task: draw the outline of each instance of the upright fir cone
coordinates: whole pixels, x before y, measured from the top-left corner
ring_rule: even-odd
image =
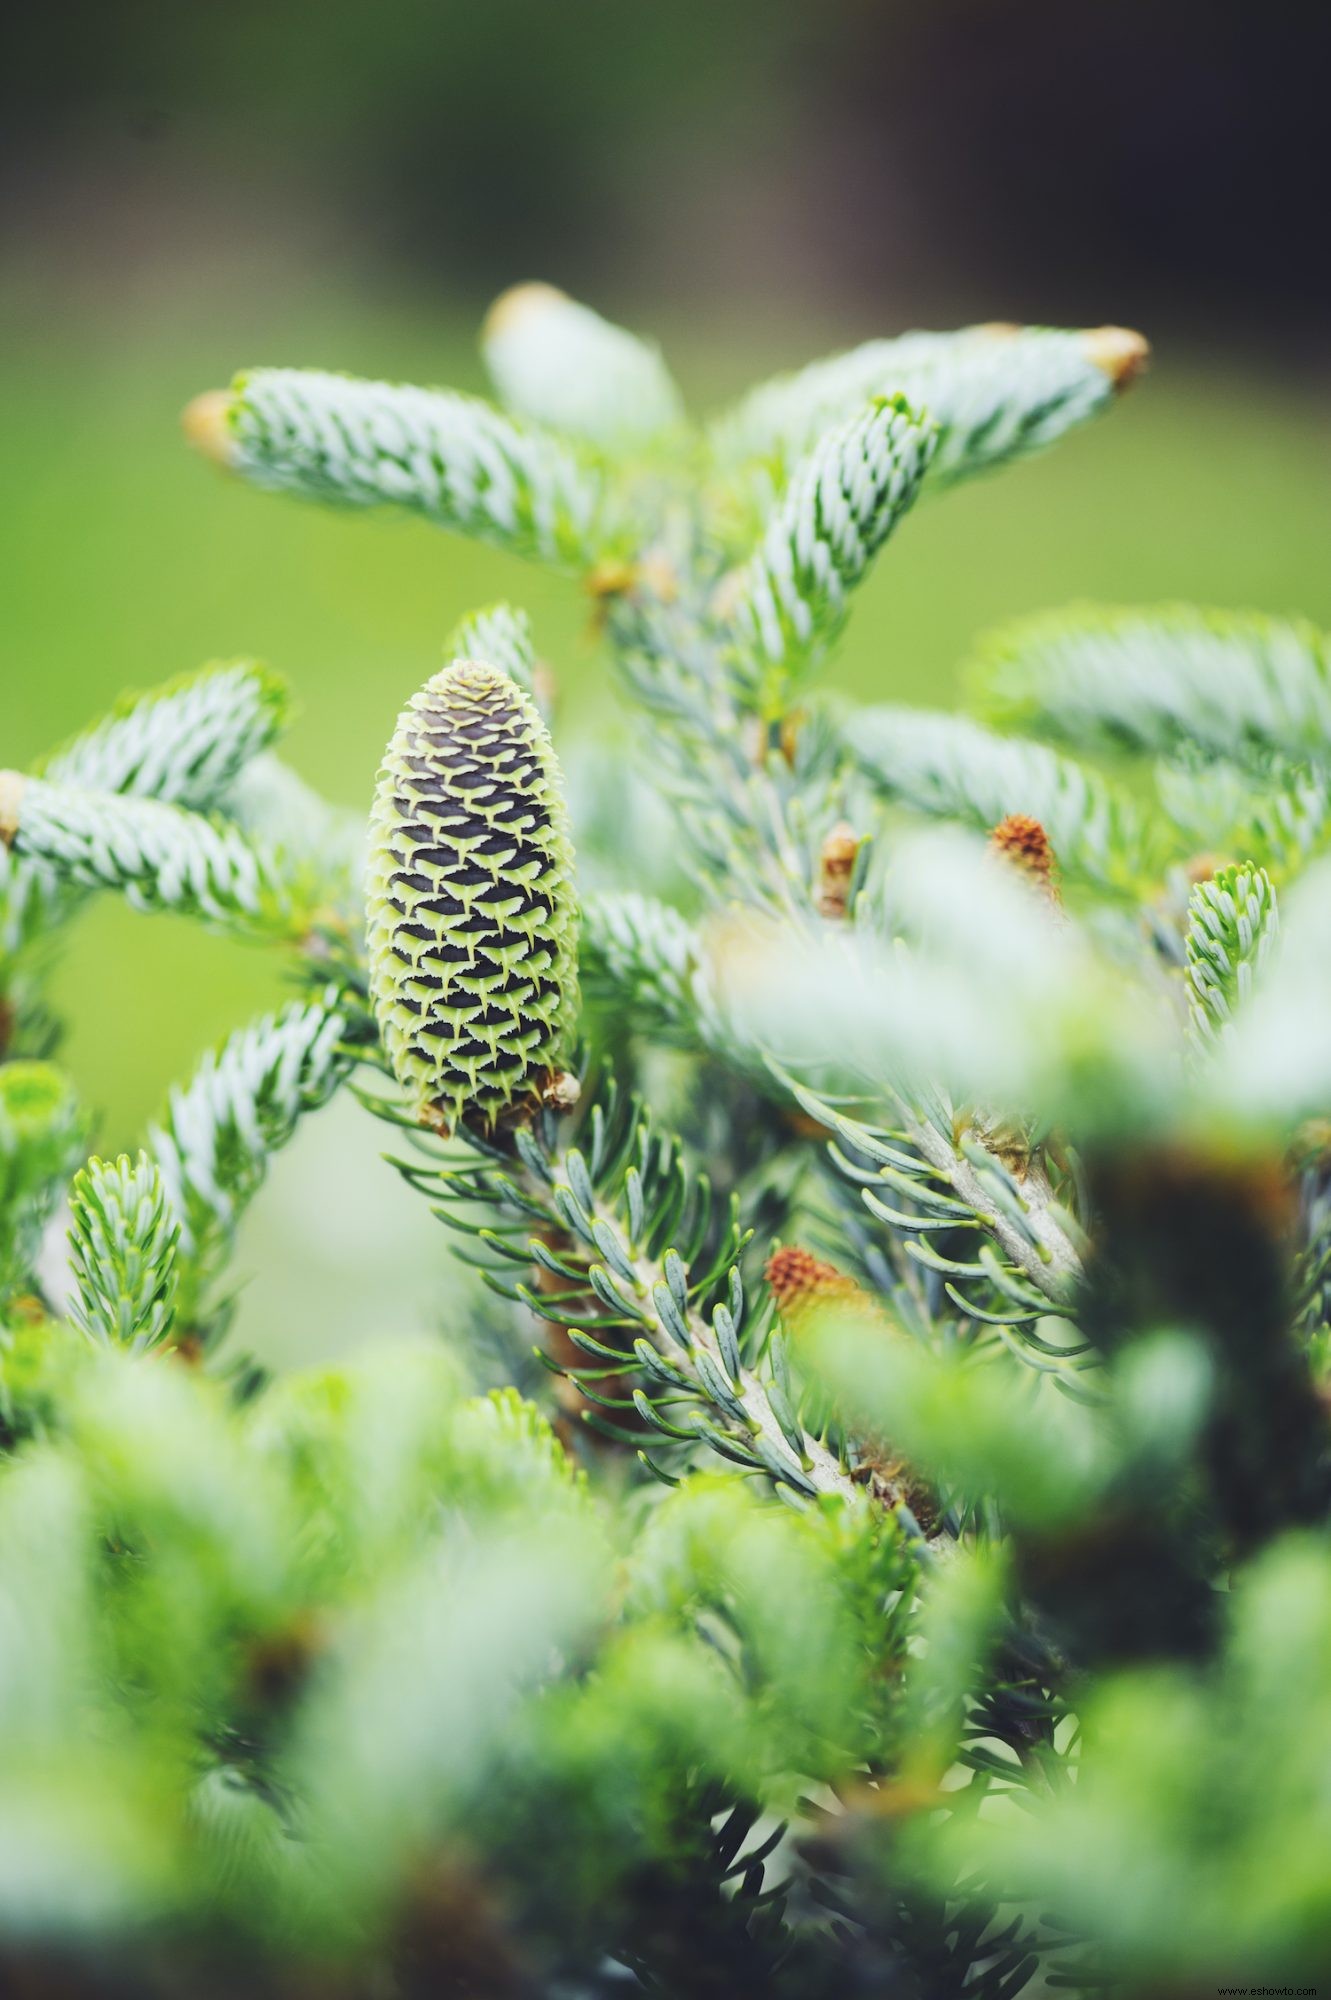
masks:
[[[577,913],[565,809],[551,739],[531,699],[500,670],[475,661],[458,659],[433,677],[404,709],[385,755],[373,806],[367,888],[370,992],[387,1053],[422,1122],[446,1131],[464,1122],[485,1130],[528,1114],[539,1100],[568,1101],[571,1080],[563,1073],[577,1014]]]
[[[1025,877],[1053,904],[1061,907],[1061,896],[1055,877],[1056,857],[1044,825],[1036,818],[1020,813],[1010,813],[992,828],[989,838],[990,850]]]
[[[764,1274],[781,1323],[796,1340],[815,1314],[830,1311],[878,1325],[887,1339],[897,1337],[891,1323],[876,1300],[848,1275],[800,1245],[782,1245],[771,1255]],[[881,1438],[863,1438],[857,1441],[854,1477],[887,1507],[896,1508],[904,1503],[925,1534],[935,1528],[939,1515],[938,1498],[900,1454]]]

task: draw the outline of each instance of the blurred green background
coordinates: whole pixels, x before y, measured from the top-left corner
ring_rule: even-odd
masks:
[[[993,621],[1076,597],[1202,600],[1330,619],[1326,261],[1310,257],[1325,208],[1316,95],[1331,43],[1325,17],[1299,6],[1225,7],[1121,5],[1112,19],[1048,4],[834,0],[624,10],[590,3],[295,5],[59,6],[26,21],[0,87],[4,613],[0,761],[18,766],[131,687],[219,656],[258,655],[290,677],[301,711],[288,749],[304,775],[347,804],[365,800],[391,721],[460,613],[503,593],[527,605],[561,682],[570,737],[596,725],[616,699],[578,590],[407,521],[328,516],[230,484],[183,447],[177,411],[247,363],[298,363],[481,388],[473,331],[491,291],[518,278],[545,277],[661,338],[697,406],[711,406],[760,373],[879,331],[984,318],[1140,323],[1157,341],[1154,373],[1113,416],[1044,457],[916,512],[864,593],[835,673],[860,695],[949,702],[971,640]],[[84,918],[59,981],[71,1024],[65,1052],[109,1148],[127,1143],[200,1049],[280,993],[280,970],[261,955],[102,903]],[[328,1346],[359,1316],[431,1318],[435,1242],[369,1160],[379,1140],[338,1110],[286,1160],[252,1227],[253,1326],[302,1321],[301,1344]],[[409,1306],[398,1273],[423,1259]]]

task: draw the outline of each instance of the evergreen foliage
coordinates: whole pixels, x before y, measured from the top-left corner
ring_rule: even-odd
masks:
[[[167,1198],[160,1170],[141,1153],[134,1164],[123,1154],[113,1164],[93,1157],[75,1178],[71,1191],[71,1266],[79,1301],[70,1313],[93,1339],[129,1345],[136,1352],[160,1342],[169,1332],[174,1315],[177,1280],[174,1257],[181,1227]]]
[[[1331,862],[1322,856],[1331,773],[1323,639],[1298,627],[1191,613],[1076,615],[1005,636],[984,655],[985,702],[1000,725],[881,706],[851,713],[815,678],[867,569],[916,497],[1053,440],[1109,403],[1143,361],[1136,335],[989,328],[876,342],[768,386],[695,433],[657,350],[547,287],[520,287],[492,312],[484,347],[505,411],[450,393],[260,369],[190,408],[193,439],[254,484],[362,506],[384,500],[585,577],[644,753],[628,777],[602,748],[600,802],[566,813],[548,680],[524,613],[500,604],[466,618],[394,730],[366,821],[323,802],[274,753],[286,702],[270,675],[232,666],[135,698],[0,793],[0,1986],[75,1995],[736,1996],[1008,2000],[1023,1990],[1148,1997],[1312,1981],[1331,1959]],[[391,1132],[392,1160],[485,1286],[485,1335],[516,1381],[483,1395],[465,1373],[470,1284],[440,1298],[441,1339],[267,1380],[233,1338],[237,1229],[277,1150],[342,1087]],[[52,1055],[45,973],[84,900],[106,890],[282,949],[301,994],[205,1055],[132,1159],[87,1157],[88,1121]],[[627,801],[651,793],[676,867],[648,872]]]

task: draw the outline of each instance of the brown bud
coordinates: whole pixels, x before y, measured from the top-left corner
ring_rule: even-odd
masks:
[[[766,1281],[782,1320],[792,1326],[810,1311],[822,1307],[846,1307],[877,1317],[882,1317],[874,1301],[851,1277],[802,1246],[781,1245],[769,1260],[765,1273]]]
[[[929,1535],[939,1522],[941,1512],[937,1495],[924,1482],[903,1457],[889,1446],[873,1441],[865,1441],[857,1447],[856,1462],[852,1476],[856,1483],[867,1488],[874,1498],[891,1509],[905,1504],[923,1534]]]
[[[320,1620],[309,1610],[298,1613],[284,1625],[252,1640],[245,1660],[247,1692],[254,1704],[268,1708],[279,1708],[288,1704],[304,1685],[312,1668],[327,1645],[327,1634]]]
[[[851,1277],[799,1245],[782,1245],[772,1254],[764,1275],[784,1327],[798,1339],[811,1314],[829,1310],[895,1337],[893,1327],[879,1303]],[[937,1497],[895,1448],[883,1437],[864,1435],[855,1440],[853,1478],[886,1508],[894,1509],[905,1503],[923,1533],[929,1533],[940,1519]]]
[[[842,821],[833,827],[824,838],[820,851],[816,903],[820,915],[831,920],[843,920],[847,913],[850,884],[861,841],[849,823]]]
[[[1014,813],[1006,816],[991,831],[989,841],[990,851],[1023,875],[1055,905],[1062,901],[1054,877],[1055,855],[1047,834],[1040,821],[1028,815]]]
[[[181,416],[182,427],[187,440],[196,450],[223,467],[229,467],[234,460],[229,418],[234,398],[229,390],[211,390],[198,395],[186,407]]]
[[[1084,349],[1089,359],[1109,377],[1116,392],[1122,393],[1147,369],[1150,356],[1150,343],[1137,331],[1115,326],[1087,329],[1082,336]]]
[[[787,710],[780,720],[778,735],[778,749],[786,764],[793,769],[795,764],[801,732],[807,719],[807,711],[801,708]]]
[[[558,1113],[570,1112],[579,1101],[581,1086],[579,1079],[570,1072],[557,1071],[550,1074],[541,1090],[541,1100],[546,1107]]]
[[[584,589],[599,602],[628,595],[632,591],[636,577],[634,564],[621,558],[606,558],[594,566],[584,579]]]

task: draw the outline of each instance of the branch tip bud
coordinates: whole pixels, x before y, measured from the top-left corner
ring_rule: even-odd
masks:
[[[1148,341],[1137,331],[1112,325],[1088,330],[1082,336],[1087,357],[1109,377],[1115,391],[1122,394],[1148,368],[1151,350]]]
[[[523,319],[569,302],[566,295],[558,288],[543,281],[527,281],[507,289],[497,297],[488,310],[482,326],[481,340],[484,346],[512,329]]]
[[[229,421],[234,399],[230,390],[211,390],[198,395],[185,407],[181,418],[182,428],[188,443],[202,455],[229,469],[233,461],[232,441]]]
[[[1010,813],[993,827],[989,836],[989,850],[1029,882],[1055,905],[1060,904],[1061,899],[1055,875],[1056,855],[1044,826],[1038,819],[1026,814]]]
[[[847,913],[851,881],[861,843],[860,837],[848,822],[840,821],[830,829],[823,841],[820,849],[816,901],[819,912],[827,920],[843,920]]]

